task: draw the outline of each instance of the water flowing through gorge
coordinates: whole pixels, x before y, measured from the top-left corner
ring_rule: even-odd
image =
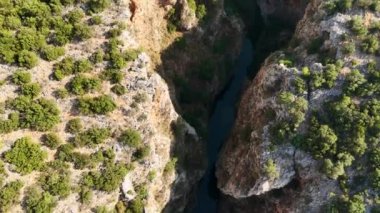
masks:
[[[234,75],[230,82],[223,93],[216,102],[214,110],[209,122],[208,127],[209,136],[208,139],[208,164],[209,166],[203,179],[200,184],[197,199],[197,203],[194,212],[199,213],[212,213],[217,212],[217,203],[218,193],[216,185],[215,170],[215,165],[220,149],[227,138],[234,124],[237,104],[239,103],[239,99],[243,89],[244,82],[248,80],[247,75],[249,73],[253,58],[253,48],[250,40],[246,39],[243,44],[241,52],[233,71]]]

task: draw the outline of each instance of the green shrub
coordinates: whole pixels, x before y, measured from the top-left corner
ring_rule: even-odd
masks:
[[[363,20],[362,17],[359,16],[355,16],[351,19],[350,24],[351,30],[357,35],[362,36],[366,35],[368,32],[368,30],[366,28]]]
[[[21,94],[28,97],[33,98],[37,97],[41,92],[41,88],[40,84],[36,83],[29,83],[21,85],[20,90]]]
[[[102,23],[102,19],[101,16],[95,15],[91,17],[90,22],[92,25],[100,25]]]
[[[307,91],[307,86],[305,80],[299,77],[296,77],[294,80],[294,86],[297,94],[301,94],[305,93],[306,89]]]
[[[112,164],[108,164],[98,172],[99,171],[93,171],[86,174],[82,177],[82,181],[81,181],[84,186],[108,192],[111,192],[119,188],[126,174],[131,170],[130,166],[118,163],[114,164],[113,162]]]
[[[20,191],[23,186],[23,183],[20,181],[14,181],[7,184],[3,187],[1,188],[0,193],[0,208],[1,212],[8,212],[14,204],[15,205],[18,201],[19,203],[20,195]]]
[[[69,12],[66,16],[67,20],[72,24],[74,25],[75,24],[81,22],[81,21],[85,16],[84,12],[82,10],[78,8],[79,9],[75,9]]]
[[[138,131],[130,129],[123,131],[118,139],[118,142],[121,144],[125,146],[127,145],[131,147],[136,148],[140,146],[142,142],[141,139],[140,133]]]
[[[371,175],[371,185],[375,190],[380,191],[380,169],[375,169],[373,173]]]
[[[70,133],[74,134],[78,133],[83,130],[83,125],[80,119],[78,118],[74,118],[76,119],[72,119],[67,122],[65,130]]]
[[[344,169],[344,165],[343,164],[339,162],[335,164],[329,159],[325,159],[323,163],[322,170],[328,177],[333,179],[337,179],[337,178],[345,173]]]
[[[94,91],[99,90],[101,85],[101,81],[100,80],[96,78],[92,78],[84,76],[84,75],[81,74],[76,76],[69,82],[68,86],[68,90],[72,93],[78,95],[83,95],[90,92]]]
[[[33,130],[41,131],[45,131],[49,130],[59,123],[60,120],[59,115],[60,112],[55,103],[49,100],[41,98],[36,100],[33,100],[27,97],[23,96],[19,96],[17,99],[12,100],[8,103],[8,107],[19,112],[20,116],[20,128],[29,128]]]
[[[44,145],[52,149],[54,149],[58,148],[61,143],[62,145],[62,141],[57,134],[53,133],[48,133],[44,135],[42,139]]]
[[[78,101],[78,108],[80,112],[80,113],[88,115],[89,114],[106,114],[116,109],[116,105],[110,96],[104,95],[92,98],[80,98]]]
[[[279,171],[278,173],[277,168],[275,162],[271,159],[267,160],[264,166],[264,171],[265,175],[272,179],[278,178],[279,176]]]
[[[56,205],[56,199],[48,192],[44,192],[35,188],[33,188],[28,190],[26,195],[25,202],[25,209],[27,213],[49,213],[53,212],[54,208]]]
[[[54,96],[58,99],[64,99],[68,97],[69,95],[69,91],[68,93],[67,89],[63,88],[64,89],[58,89],[54,92]]]
[[[143,213],[144,211],[144,201],[140,198],[135,198],[135,199],[129,202],[127,208],[127,212],[136,213]]]
[[[196,10],[196,17],[201,20],[207,15],[207,9],[205,5],[204,4],[200,4],[200,6],[199,4]]]
[[[168,174],[173,172],[174,170],[175,172],[177,161],[179,160],[176,158],[171,158],[170,161],[166,162],[168,163],[166,164],[163,172],[165,173],[163,174]]]
[[[124,95],[126,92],[127,91],[125,87],[119,84],[115,84],[117,85],[114,85],[111,89],[112,92],[119,96]]]
[[[72,162],[73,160],[73,159],[72,155],[74,150],[74,146],[71,144],[63,144],[57,148],[57,151],[55,155],[55,158],[61,161]]]
[[[350,95],[359,95],[361,86],[366,83],[366,80],[363,74],[361,74],[359,70],[353,70],[347,75],[343,86],[343,90],[345,94]]]
[[[107,8],[110,4],[111,3],[110,0],[89,0],[87,3],[87,5],[89,9],[90,12],[97,13],[101,12]]]
[[[54,172],[52,173],[48,173],[42,176],[39,181],[41,185],[42,189],[48,192],[52,195],[54,196],[67,197],[71,192],[70,179],[69,174],[65,173],[62,173]]]
[[[102,71],[101,78],[108,81],[109,81],[113,84],[117,84],[121,83],[121,82],[124,78],[124,73],[118,70],[110,69],[108,69],[103,72]]]
[[[18,113],[11,113],[10,115],[9,113],[8,119],[4,120],[0,119],[0,134],[7,133],[9,133],[16,130],[19,126],[20,125],[19,120],[20,120],[19,115]]]
[[[40,145],[36,144],[37,143],[32,142],[31,138],[26,137],[16,140],[11,150],[7,151],[4,155],[4,159],[9,163],[13,164],[15,166],[15,170],[23,175],[31,173],[32,171],[41,169],[44,164],[44,160],[46,159],[47,155],[44,151],[41,150]]]
[[[24,50],[18,53],[18,62],[19,66],[29,68],[29,69],[35,67],[38,63],[38,59],[37,55],[33,52],[27,51],[28,50]]]
[[[75,62],[75,66],[74,73],[81,73],[88,72],[92,70],[92,66],[91,62],[87,59],[82,59],[84,60],[80,60]]]
[[[142,160],[148,156],[149,156],[151,150],[149,146],[142,146],[144,147],[139,147],[134,153],[133,155],[136,160]]]
[[[90,203],[91,200],[93,196],[93,191],[90,189],[86,187],[82,187],[80,192],[79,194],[80,198],[80,202],[84,204],[86,204]]]
[[[42,58],[48,61],[52,61],[57,60],[57,59],[65,54],[65,49],[62,47],[56,47],[52,45],[47,45],[42,48],[41,53]]]
[[[354,53],[355,53],[356,47],[355,48],[355,43],[353,42],[346,42],[344,43],[343,44],[343,53],[346,54],[350,55]]]
[[[104,58],[104,53],[102,49],[100,49],[96,51],[91,55],[91,62],[95,64],[100,63],[102,63]]]
[[[59,62],[54,65],[54,71],[53,75],[54,79],[58,80],[62,80],[63,78],[64,77],[73,74],[76,66],[75,67],[75,62],[73,58],[71,57],[66,57]]]
[[[308,148],[313,154],[315,158],[323,159],[324,158],[335,154],[336,153],[337,143],[338,138],[333,129],[332,129],[327,125],[320,125],[317,120],[313,117],[312,122],[309,131],[309,135],[306,141]]]
[[[90,39],[93,34],[92,28],[84,24],[75,24],[74,27],[74,35],[73,33],[74,38],[75,38],[82,41],[85,40]]]
[[[376,36],[371,35],[364,39],[361,45],[362,50],[367,53],[372,54],[376,53],[379,49],[379,44],[378,40]]]
[[[81,133],[79,133],[76,137],[75,135],[74,141],[73,141],[75,145],[81,147],[86,146],[93,147],[102,143],[108,138],[111,136],[110,130],[106,128],[99,128],[93,127]]]
[[[25,71],[17,70],[19,71],[14,72],[11,79],[12,83],[16,84],[17,85],[21,85],[26,84],[31,82],[31,74],[29,72]]]

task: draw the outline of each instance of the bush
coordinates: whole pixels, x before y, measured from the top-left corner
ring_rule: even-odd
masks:
[[[354,53],[355,53],[356,47],[355,48],[355,43],[353,42],[345,42],[343,45],[343,53],[346,54],[350,55]]]
[[[72,93],[78,95],[83,95],[89,92],[96,91],[94,90],[99,90],[101,85],[101,81],[99,80],[100,79],[87,77],[81,74],[76,76],[69,82],[68,86],[68,90]]]
[[[63,59],[62,60],[54,65],[54,71],[53,76],[55,80],[62,80],[64,76],[67,76],[73,74],[74,72],[75,67],[74,60],[72,57],[68,57]]]
[[[108,164],[98,172],[93,171],[86,174],[82,177],[82,181],[81,181],[84,186],[108,192],[111,192],[119,188],[126,174],[131,170],[130,166],[118,163],[115,164],[111,163],[113,164]]]
[[[116,104],[115,104],[110,96],[109,96],[104,95],[93,98],[80,98],[78,101],[78,106],[80,113],[88,115],[91,114],[106,114],[116,109]]]
[[[26,212],[31,213],[33,212],[38,213],[49,213],[53,212],[54,208],[56,205],[56,201],[54,197],[48,192],[44,192],[35,188],[31,188],[33,189],[29,189],[26,195],[25,202],[25,208]]]
[[[66,15],[67,20],[72,24],[75,24],[81,22],[81,21],[85,16],[84,12],[80,9],[75,9],[71,11]]]
[[[360,90],[359,90],[362,85],[366,83],[366,80],[363,74],[361,74],[359,70],[353,70],[347,75],[343,86],[343,90],[345,94],[350,95],[360,95]]]
[[[371,35],[369,36],[363,40],[361,47],[363,51],[367,53],[372,54],[376,53],[379,49],[379,43],[376,36]]]
[[[98,50],[92,54],[91,58],[91,62],[95,64],[103,62],[104,57],[104,53],[103,50],[100,49]]]
[[[368,30],[366,28],[362,18],[359,16],[355,16],[351,19],[350,24],[351,30],[357,35],[362,36],[366,35],[368,32]]]
[[[322,170],[328,177],[333,179],[337,179],[337,178],[345,173],[344,169],[344,165],[343,164],[339,162],[335,164],[329,159],[325,159],[323,163]]]
[[[33,52],[27,51],[28,50],[24,50],[18,53],[18,62],[19,66],[29,68],[29,69],[35,67],[38,63],[38,59],[37,55]]]
[[[0,211],[3,212],[8,212],[14,204],[15,205],[18,201],[19,203],[20,195],[20,191],[23,186],[23,183],[20,181],[14,181],[7,184],[3,187],[1,188],[0,193]]]
[[[57,60],[57,59],[65,54],[65,49],[62,47],[56,47],[52,45],[47,45],[43,47],[41,55],[43,59],[47,60],[48,61],[52,61]]]
[[[108,138],[111,136],[110,130],[106,128],[99,128],[93,127],[91,128],[78,134],[74,139],[74,141],[73,141],[76,146],[81,147],[86,146],[93,147],[102,143]]]
[[[107,8],[110,4],[111,3],[110,0],[89,0],[87,3],[87,5],[89,9],[90,12],[97,13],[101,12]]]
[[[54,96],[58,99],[64,99],[68,97],[69,95],[69,91],[68,93],[67,89],[63,89],[65,88],[61,89],[57,89],[54,93]]]
[[[124,77],[124,73],[118,70],[111,70],[109,69],[102,72],[101,77],[103,79],[109,81],[113,84],[120,84]]]
[[[124,95],[126,92],[126,88],[123,86],[119,84],[115,85],[111,88],[111,90],[112,92],[119,96]]]
[[[76,119],[72,119],[67,122],[66,127],[67,128],[65,128],[67,132],[74,134],[79,133],[81,130],[82,132],[83,126],[81,120],[78,118],[74,118]]]
[[[62,141],[57,134],[53,133],[47,133],[49,134],[45,134],[42,139],[44,145],[50,148],[50,149],[54,149],[58,148],[61,143],[62,145]]]
[[[38,96],[41,92],[41,88],[40,84],[36,83],[27,83],[29,84],[25,84],[21,85],[20,91],[22,95],[32,98],[34,98]]]
[[[275,162],[271,159],[270,159],[265,163],[264,167],[264,171],[265,175],[269,177],[270,179],[274,179],[279,177],[279,171],[278,173],[277,168]]]
[[[196,12],[196,17],[201,20],[207,15],[207,9],[205,5],[203,4],[199,4],[201,5],[198,5]]]
[[[92,190],[87,188],[88,187],[82,187],[80,192],[79,194],[80,198],[80,202],[84,204],[88,204],[91,200],[93,196],[93,194]]]
[[[375,190],[380,191],[380,169],[375,169],[373,173],[371,175],[371,185]]]
[[[75,66],[74,73],[81,73],[88,72],[92,70],[92,65],[88,59],[82,59],[84,60],[80,60],[75,62]]]
[[[61,161],[71,162],[73,161],[73,157],[72,157],[74,149],[74,146],[71,144],[64,144],[60,146],[59,146],[55,155],[55,158]]]
[[[149,156],[151,150],[149,146],[145,146],[138,148],[134,153],[133,155],[136,160],[142,160],[148,156]]]
[[[0,119],[0,134],[7,133],[9,133],[17,129],[19,126],[20,125],[19,120],[20,120],[19,115],[18,113],[10,113],[7,120],[4,120]]]
[[[93,18],[90,19],[90,23],[93,25],[98,25],[102,23],[102,19],[101,16],[95,15],[91,17]]]
[[[138,131],[130,129],[123,131],[118,139],[118,142],[123,145],[127,145],[131,147],[136,148],[140,146],[142,142],[141,139],[141,137]]]
[[[179,160],[176,158],[172,158],[168,163],[167,161],[167,165],[166,163],[163,173],[164,171],[164,174],[168,174],[173,172],[174,170],[175,172],[177,161]]]
[[[55,196],[66,197],[71,194],[70,178],[68,174],[67,173],[63,173],[53,172],[42,176],[39,181],[41,185],[42,189],[48,192],[52,195]]]
[[[43,151],[42,152],[40,145],[32,142],[30,138],[24,137],[16,140],[11,150],[7,151],[4,155],[5,160],[9,163],[13,164],[15,166],[15,170],[23,175],[31,173],[32,171],[41,169],[44,165],[44,161],[48,155]]]
[[[311,122],[311,125],[309,131],[309,135],[306,141],[308,148],[313,154],[314,157],[317,158],[322,159],[330,156],[335,154],[336,153],[337,143],[338,138],[333,130],[327,125],[321,125],[317,122],[315,118],[313,118]]]
[[[74,27],[74,32],[73,36],[77,39],[82,41],[91,38],[92,34],[93,34],[92,29],[92,28],[86,25],[82,24],[75,24]]]
[[[12,83],[16,84],[17,85],[21,85],[26,84],[31,82],[31,74],[28,72],[19,70],[14,73],[13,74],[11,79]]]
[[[59,123],[60,119],[59,114],[59,110],[54,102],[42,98],[35,100],[31,100],[29,97],[21,96],[13,100],[8,103],[8,107],[19,112],[20,116],[20,128],[29,128],[33,130],[41,131],[45,131],[49,130]]]

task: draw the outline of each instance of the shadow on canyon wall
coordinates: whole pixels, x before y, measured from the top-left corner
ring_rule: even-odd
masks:
[[[239,14],[245,25],[244,34],[229,15],[219,16],[211,0],[201,0],[197,3],[205,3],[208,7],[210,16],[206,18],[201,28],[195,28],[187,32],[161,53],[162,64],[156,69],[168,84],[173,102],[177,110],[185,120],[195,127],[201,138],[201,142],[189,137],[184,137],[177,134],[173,142],[171,152],[173,158],[178,158],[176,166],[177,173],[182,175],[173,183],[170,201],[165,208],[163,212],[183,212],[185,206],[189,203],[190,209],[195,200],[195,195],[197,190],[195,186],[202,177],[204,171],[207,167],[207,158],[204,144],[207,139],[207,125],[210,115],[213,111],[214,104],[220,95],[225,92],[224,89],[231,79],[234,62],[240,50],[242,41],[245,36],[249,37],[254,46],[254,56],[250,78],[253,78],[259,69],[261,64],[270,53],[283,47],[289,42],[294,31],[296,21],[302,16],[293,15],[294,11],[286,7],[286,3],[296,3],[303,0],[226,0],[225,7],[227,14]],[[218,196],[220,205],[225,212],[239,212],[235,204],[249,203],[249,207],[256,209],[265,208],[265,198],[254,198],[242,201],[223,196]],[[173,122],[173,132],[183,130],[182,121]],[[287,8],[286,10],[277,8],[281,6]],[[256,207],[250,207],[253,202]],[[280,2],[282,4],[274,4]]]

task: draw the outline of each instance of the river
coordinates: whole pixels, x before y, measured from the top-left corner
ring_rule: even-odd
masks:
[[[218,191],[216,186],[215,167],[219,152],[223,144],[227,139],[233,127],[236,115],[237,108],[241,95],[244,83],[248,78],[247,74],[249,73],[251,65],[253,61],[253,49],[251,41],[245,38],[241,51],[239,58],[238,58],[234,67],[232,79],[218,99],[208,125],[208,141],[207,145],[208,153],[208,168],[204,177],[200,183],[197,196],[197,203],[193,212],[196,213],[213,213],[217,212],[218,196]]]

